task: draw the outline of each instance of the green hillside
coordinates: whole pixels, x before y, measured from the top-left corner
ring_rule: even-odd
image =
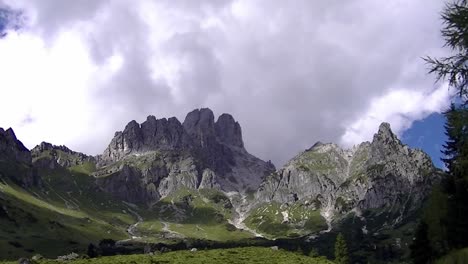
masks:
[[[164,243],[173,244],[187,238],[221,242],[237,241],[254,237],[251,233],[237,229],[228,222],[232,212],[232,205],[224,194],[215,190],[181,190],[163,199],[149,208],[144,208],[124,202],[119,202],[100,190],[94,183],[93,178],[89,175],[91,171],[84,168],[71,167],[71,168],[40,169],[39,173],[42,178],[42,186],[26,190],[6,179],[0,179],[0,255],[4,259],[15,259],[39,254],[51,258],[72,252],[85,253],[90,242],[96,245],[103,239],[124,240],[129,242],[146,243]],[[126,230],[134,224],[131,234]]]
[[[451,253],[441,258],[434,263],[438,264],[461,264],[468,263],[468,248],[466,248],[464,249],[458,250]]]
[[[274,250],[270,248],[248,247],[246,248],[218,249],[212,250],[202,250],[193,252],[186,250],[153,255],[137,255],[119,256],[105,257],[93,259],[83,259],[66,262],[74,264],[91,263],[110,264],[126,263],[153,264],[159,263],[170,264],[197,264],[201,263],[208,264],[226,264],[230,263],[235,264],[239,263],[248,264],[258,263],[281,264],[291,263],[298,264],[330,264],[334,263],[323,258],[317,258],[309,257],[299,253],[285,251],[283,250]],[[36,263],[41,264],[64,263],[59,261],[47,260],[43,260]],[[4,262],[4,264],[14,263],[18,262]]]
[[[128,211],[128,206],[122,203],[113,202],[105,195],[92,188],[93,185],[84,182],[92,182],[88,175],[63,170],[59,172],[55,171],[42,171],[43,181],[43,188],[33,188],[27,191],[7,180],[0,180],[0,242],[0,255],[6,259],[32,255],[36,253],[51,257],[75,251],[83,252],[89,243],[95,243],[104,238],[109,238],[117,240],[128,238],[126,228],[135,221],[133,216]]]

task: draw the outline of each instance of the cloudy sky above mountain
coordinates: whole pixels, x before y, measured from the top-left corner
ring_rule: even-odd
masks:
[[[443,83],[434,83],[434,76],[426,75],[427,67],[421,58],[427,55],[439,56],[445,53],[439,31],[441,25],[440,14],[445,2],[438,0],[396,0],[386,1],[364,0],[279,1],[265,0],[184,0],[137,1],[123,0],[0,0],[0,10],[21,10],[22,17],[9,16],[0,41],[0,127],[13,127],[20,139],[30,148],[42,141],[66,145],[75,150],[93,154],[101,153],[117,130],[121,130],[132,118],[142,123],[150,113],[159,118],[174,116],[183,121],[186,113],[195,108],[209,107],[218,115],[225,112],[231,113],[242,125],[245,142],[249,151],[264,159],[271,159],[278,165],[317,141],[336,142],[348,146],[370,139],[382,121],[388,121],[400,136],[416,121],[446,108],[449,102],[449,90]],[[15,22],[23,25],[19,31],[13,31]]]

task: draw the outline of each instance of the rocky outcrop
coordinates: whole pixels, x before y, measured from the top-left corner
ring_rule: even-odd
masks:
[[[147,120],[140,125],[134,120],[129,123],[122,132],[116,132],[114,137],[109,145],[100,157],[99,165],[103,166],[118,161],[129,155],[159,150],[164,151],[189,149],[191,146],[191,140],[180,122],[175,117],[167,119],[165,118],[157,119],[153,116],[148,116]]]
[[[205,108],[193,110],[192,112],[188,113],[183,123],[183,127],[193,140],[195,145],[203,149],[208,149],[212,148],[218,144],[215,136],[214,119],[214,114],[209,108]]]
[[[153,116],[149,116],[141,125],[135,121],[131,121],[122,132],[117,132],[108,147],[98,159],[98,170],[95,175],[99,184],[104,190],[130,202],[151,203],[181,188],[197,189],[202,188],[215,188],[225,191],[233,191],[244,192],[250,190],[256,190],[260,185],[264,177],[274,171],[274,166],[269,162],[265,162],[248,153],[245,149],[243,144],[241,128],[231,115],[225,114],[221,115],[215,123],[214,113],[209,109],[205,108],[194,110],[187,115],[182,124],[174,117],[167,119],[157,119]],[[115,183],[113,179],[117,182],[132,182],[130,186],[122,187]],[[128,193],[133,191],[140,192],[140,196],[133,196]]]
[[[74,166],[78,166],[82,165],[86,163],[90,163],[95,164],[97,160],[92,156],[88,156],[88,155],[70,150],[67,146],[57,146],[46,142],[42,142],[31,150],[31,154],[34,166],[38,168],[45,168],[54,169],[58,167],[69,168]]]
[[[428,195],[433,185],[439,181],[441,173],[433,165],[430,159],[423,151],[408,148],[392,132],[389,124],[383,123],[374,137],[372,142],[365,142],[349,150],[344,150],[334,144],[327,144],[317,143],[311,148],[299,154],[274,174],[268,177],[261,187],[256,196],[259,203],[276,201],[282,204],[289,204],[297,202],[305,204],[318,204],[322,215],[330,222],[352,211],[358,213],[371,209],[377,209],[398,215],[392,220],[396,223],[411,213],[421,208],[423,201]]]
[[[218,119],[215,125],[215,132],[217,137],[219,141],[227,145],[240,148],[244,148],[244,145],[242,137],[242,132],[240,124],[234,120],[232,116],[228,114],[222,114]]]
[[[10,128],[5,131],[4,129],[0,128],[0,177],[7,177],[19,184],[25,187],[35,186],[40,184],[40,180],[34,170],[32,164],[31,153],[16,137],[14,131]]]

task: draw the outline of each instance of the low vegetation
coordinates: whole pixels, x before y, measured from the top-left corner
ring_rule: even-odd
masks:
[[[164,253],[157,253],[153,255],[138,255],[116,256],[88,259],[80,259],[66,262],[73,264],[112,264],[127,263],[150,264],[197,264],[201,263],[208,264],[226,264],[230,263],[234,264],[241,263],[247,264],[260,263],[278,264],[283,263],[306,264],[331,264],[334,263],[322,257],[310,257],[298,252],[291,252],[279,249],[255,247],[248,247],[244,248],[219,249],[209,250],[203,250],[191,251],[187,250]],[[63,263],[63,262],[52,260],[38,260],[36,264],[48,264]],[[18,262],[5,262],[2,264],[12,264]]]
[[[4,227],[0,229],[0,256],[5,259],[13,259],[19,256],[30,256],[38,253],[51,258],[71,251],[84,252],[89,243],[96,243],[104,238],[119,240],[128,238],[126,228],[135,221],[133,216],[126,212],[127,207],[122,203],[113,202],[104,195],[99,195],[92,189],[92,185],[83,183],[91,180],[88,175],[65,171],[59,173],[43,171],[39,172],[44,179],[42,188],[33,189],[27,191],[8,180],[0,180],[0,226]]]
[[[468,248],[466,248],[464,249],[458,250],[453,252],[442,258],[436,261],[435,264],[461,264],[468,263]]]
[[[295,237],[327,229],[327,225],[325,219],[320,214],[319,210],[315,210],[298,202],[287,206],[283,206],[275,201],[267,204],[264,204],[253,210],[245,222],[249,228],[257,230],[267,237],[271,238],[288,237]]]

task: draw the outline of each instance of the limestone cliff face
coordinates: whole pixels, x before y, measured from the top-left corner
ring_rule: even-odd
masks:
[[[422,207],[423,200],[427,197],[433,184],[440,180],[440,172],[433,165],[429,157],[423,151],[411,149],[403,144],[392,132],[388,123],[383,123],[374,137],[372,142],[364,142],[350,150],[344,150],[334,144],[325,144],[319,143],[295,157],[282,168],[267,178],[256,195],[258,202],[268,202],[275,201],[284,204],[293,203],[297,201],[309,204],[313,202],[319,205],[322,214],[329,222],[351,211],[359,213],[369,209],[379,209],[386,210],[400,216],[392,220],[399,221],[410,213]]]
[[[0,128],[0,177],[7,177],[25,187],[29,187],[40,184],[40,180],[37,176],[32,166],[31,152],[16,138],[14,131],[10,128],[5,131],[4,129]]]
[[[231,115],[225,114],[221,115],[215,123],[214,113],[208,108],[194,110],[187,115],[182,124],[176,118],[158,119],[150,115],[145,122],[139,124],[135,121],[130,122],[122,132],[117,132],[106,150],[98,158],[98,170],[95,175],[100,186],[106,191],[120,198],[133,202],[152,203],[181,188],[197,189],[202,188],[215,188],[225,191],[233,191],[244,192],[248,190],[256,190],[260,185],[264,177],[274,171],[274,166],[253,156],[246,151],[243,144],[241,128]],[[133,195],[132,192],[138,192],[140,195]]]

